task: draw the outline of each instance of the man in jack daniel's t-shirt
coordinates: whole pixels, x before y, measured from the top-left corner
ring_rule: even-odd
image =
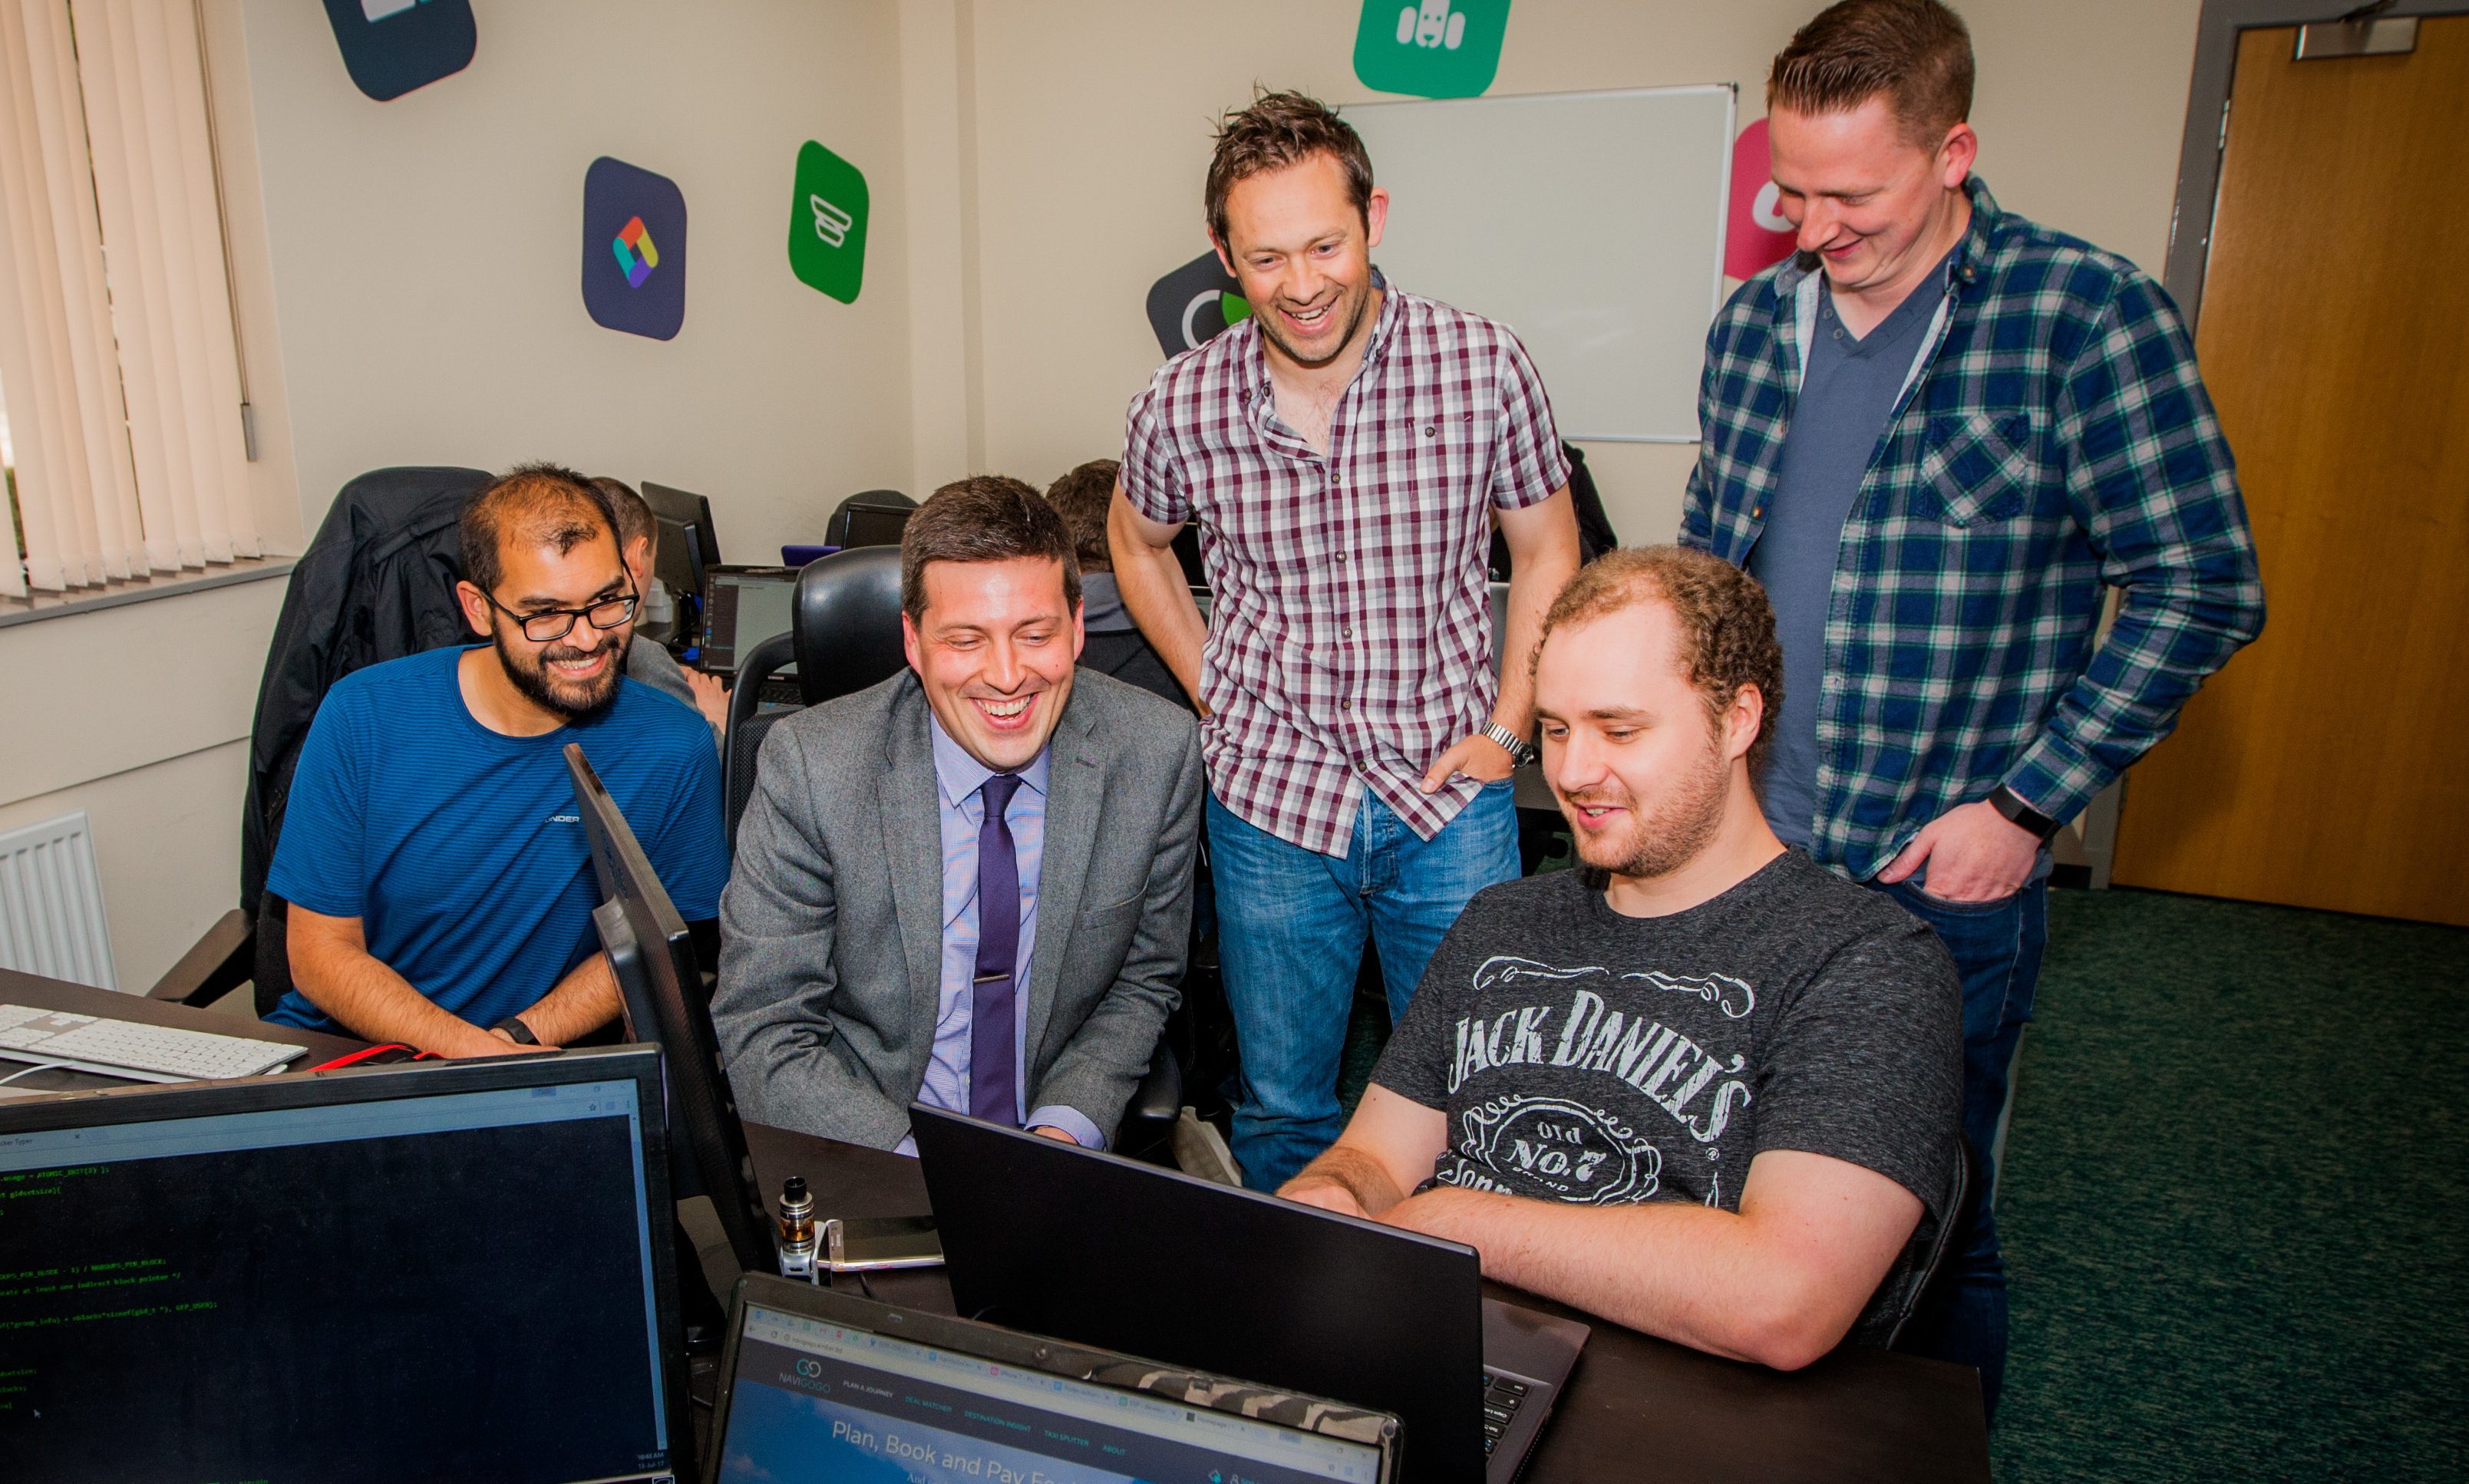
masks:
[[[1833,876],[1773,836],[1750,783],[1780,692],[1780,658],[1764,592],[1740,571],[1701,554],[1661,548],[1614,552],[1581,572],[1551,608],[1535,667],[1545,765],[1586,868],[1498,885],[1475,897],[1436,953],[1344,1136],[1281,1194],[1468,1243],[1482,1250],[1486,1274],[1697,1348],[1792,1369],[1844,1340],[1883,1344],[1909,1304],[1921,1259],[1944,1223],[1959,1153],[1960,996],[1952,968],[1931,932],[1890,901]]]

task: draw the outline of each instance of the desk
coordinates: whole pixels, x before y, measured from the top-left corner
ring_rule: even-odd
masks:
[[[155,1002],[140,994],[121,993],[0,969],[0,1001],[41,1009],[303,1045],[309,1052],[286,1066],[295,1072],[365,1047],[366,1041],[278,1025],[265,1025],[173,1003]],[[44,1068],[33,1071],[0,1088],[0,1093],[121,1088],[152,1084],[134,1080],[58,1068]],[[0,1060],[0,1077],[29,1064]]]
[[[1704,1481],[1988,1481],[1990,1469],[1976,1377],[1969,1368],[1872,1350],[1844,1350],[1791,1376],[1715,1358],[1608,1324],[1526,1293],[1487,1283],[1487,1292],[1510,1302],[1586,1320],[1594,1333],[1522,1479],[1537,1484],[1656,1476]],[[787,1175],[804,1175],[820,1215],[892,1216],[925,1213],[930,1205],[916,1162],[898,1155],[750,1124],[746,1132],[762,1189],[775,1192]],[[870,1290],[883,1301],[941,1313],[953,1313],[948,1282],[939,1268],[871,1274]]]

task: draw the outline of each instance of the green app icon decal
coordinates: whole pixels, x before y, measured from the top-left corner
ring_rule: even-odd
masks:
[[[796,277],[811,287],[844,304],[854,304],[862,288],[869,202],[867,183],[858,168],[811,139],[802,146],[797,156],[788,244],[789,261]]]
[[[1354,69],[1359,80],[1372,89],[1430,98],[1476,97],[1486,91],[1496,75],[1511,0],[1365,0],[1354,53]]]

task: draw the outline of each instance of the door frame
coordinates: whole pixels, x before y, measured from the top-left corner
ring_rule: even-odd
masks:
[[[2372,19],[2421,18],[2469,13],[2469,0],[2387,0],[2382,8],[2332,0],[2203,0],[2162,281],[2193,337],[2201,310],[2227,131],[2236,58],[2243,31],[2332,22],[2366,11]],[[2116,834],[2130,770],[2097,795],[2087,808],[2082,824],[2082,848],[2092,887],[2105,889],[2111,882]]]

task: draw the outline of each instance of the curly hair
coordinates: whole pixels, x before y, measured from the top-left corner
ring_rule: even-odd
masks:
[[[1783,662],[1771,607],[1762,585],[1742,570],[1708,553],[1669,545],[1612,550],[1581,568],[1559,592],[1546,613],[1534,651],[1537,666],[1545,643],[1559,628],[1583,625],[1649,602],[1662,602],[1672,610],[1680,629],[1681,657],[1687,677],[1699,694],[1711,721],[1717,723],[1742,689],[1753,687],[1761,694],[1764,719],[1746,756],[1753,778],[1763,772],[1783,701]]]

